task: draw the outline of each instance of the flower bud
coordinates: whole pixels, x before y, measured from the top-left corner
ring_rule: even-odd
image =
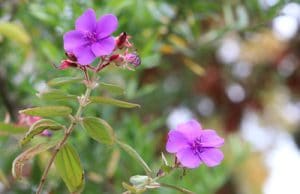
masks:
[[[139,56],[136,52],[132,53],[129,53],[124,56],[124,59],[126,63],[131,64],[135,67],[137,67],[141,64],[141,60]]]
[[[134,185],[138,185],[143,184],[147,185],[146,183],[150,181],[148,180],[150,180],[148,176],[142,175],[136,175],[131,177],[130,178],[130,183]]]
[[[130,37],[131,38],[126,32],[122,32],[118,37],[117,36],[115,40],[116,44],[116,47],[120,49],[122,49],[124,47],[128,48],[132,47],[132,45],[129,41]]]
[[[69,60],[70,59],[72,61],[76,62],[77,61],[77,57],[72,53],[68,52],[65,52],[65,54]]]
[[[52,136],[52,132],[46,129],[47,130],[45,130],[39,135],[43,136],[50,137]]]
[[[57,68],[63,70],[70,67],[77,67],[77,64],[74,62],[70,60],[62,60],[60,66]]]
[[[120,56],[120,54],[115,54],[111,56],[110,55],[109,62],[122,62],[123,60]]]

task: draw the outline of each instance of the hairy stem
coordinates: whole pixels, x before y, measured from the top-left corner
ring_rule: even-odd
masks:
[[[84,96],[79,99],[79,106],[77,111],[74,117],[72,117],[71,122],[68,128],[66,128],[65,133],[63,139],[59,142],[55,148],[49,161],[44,171],[37,190],[36,194],[40,194],[45,183],[47,176],[52,165],[54,161],[56,156],[62,147],[63,147],[74,128],[80,119],[83,109],[87,104],[89,99],[90,94],[93,88],[90,83],[89,81],[88,84],[86,84],[87,87]]]

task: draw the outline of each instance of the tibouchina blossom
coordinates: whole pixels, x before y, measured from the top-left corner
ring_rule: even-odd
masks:
[[[30,126],[34,124],[36,122],[42,119],[41,117],[37,116],[32,116],[23,114],[19,114],[18,120],[17,124],[19,125]],[[42,136],[48,136],[48,137],[52,136],[52,135],[51,131],[50,131],[46,129],[39,134]]]
[[[93,9],[87,9],[76,21],[75,26],[75,30],[70,31],[64,34],[64,48],[67,53],[72,53],[76,56],[77,60],[80,65],[88,65],[94,61],[98,57],[111,54],[115,47],[115,41],[113,37],[112,38],[112,33],[117,29],[118,23],[116,16],[109,14],[104,15],[98,20],[97,20],[95,12]]]
[[[192,120],[185,123],[179,125],[174,129],[169,132],[166,146],[166,150],[170,153],[176,154],[176,157],[180,163],[184,167],[191,168],[195,168],[203,163],[210,167],[212,167],[220,164],[224,157],[223,154],[219,148],[224,144],[224,139],[218,136],[214,130],[208,129],[202,129],[201,125],[196,120]]]

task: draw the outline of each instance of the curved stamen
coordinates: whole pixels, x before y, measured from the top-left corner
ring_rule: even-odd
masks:
[[[94,32],[86,32],[85,35],[85,39],[91,43],[93,43],[97,42],[98,38],[97,40],[97,34]]]
[[[203,147],[204,148],[202,144],[201,137],[199,137],[195,139],[194,142],[190,143],[191,149],[193,150],[194,154],[199,156],[200,158],[200,154],[204,151]]]

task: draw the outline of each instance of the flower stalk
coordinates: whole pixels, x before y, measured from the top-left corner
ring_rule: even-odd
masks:
[[[88,80],[85,80],[86,85],[86,89],[85,94],[81,97],[79,99],[79,106],[75,116],[70,115],[70,118],[71,122],[68,128],[65,128],[65,132],[63,138],[57,145],[54,150],[48,163],[44,171],[37,190],[36,194],[41,194],[43,186],[44,186],[47,176],[52,165],[58,153],[67,141],[67,140],[71,134],[80,119],[82,113],[85,106],[89,103],[89,99],[91,92],[95,87],[96,85],[93,81],[89,81],[87,77],[85,78]]]

